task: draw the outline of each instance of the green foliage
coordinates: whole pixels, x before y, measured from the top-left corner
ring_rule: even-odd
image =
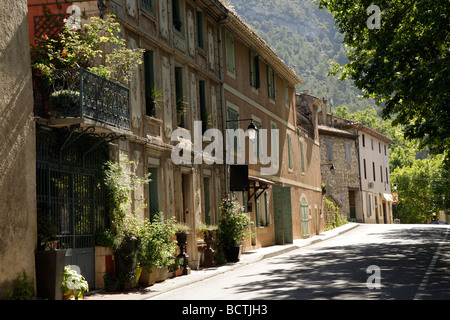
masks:
[[[34,284],[30,280],[28,275],[24,272],[22,273],[18,273],[17,277],[14,281],[12,290],[8,288],[4,297],[5,300],[30,300],[34,293]]]
[[[335,77],[327,76],[330,68],[330,59],[343,64],[347,62],[346,54],[348,50],[342,43],[343,36],[333,27],[334,21],[332,16],[319,8],[310,0],[299,0],[295,1],[283,0],[230,0],[239,16],[250,25],[252,29],[274,49],[279,57],[298,74],[303,83],[297,86],[297,91],[309,90],[311,94],[333,100],[333,107],[347,105],[353,111],[369,108],[375,105],[373,100],[359,98],[363,93],[355,87],[351,80],[340,81]]]
[[[36,44],[31,49],[32,64],[33,68],[40,70],[42,75],[51,81],[51,70],[69,68],[83,68],[88,69],[99,75],[104,76],[112,81],[128,83],[136,66],[142,63],[142,57],[143,49],[130,49],[126,47],[125,41],[121,36],[121,30],[118,23],[115,19],[115,15],[108,15],[104,20],[97,17],[91,17],[91,23],[86,23],[79,29],[75,26],[71,29],[65,24],[62,31],[57,37],[53,38],[44,35],[40,38],[36,39]],[[95,60],[106,58],[105,64],[93,68]],[[109,53],[105,53],[104,49],[112,46],[116,48]]]
[[[73,298],[82,299],[84,292],[89,291],[88,283],[83,276],[79,274],[68,265],[64,267],[63,279],[62,281],[61,288],[64,296],[69,295],[69,299]]]
[[[140,243],[138,257],[139,263],[147,268],[150,273],[151,266],[166,267],[175,263],[176,246],[177,248],[176,241],[172,240],[172,238],[175,234],[175,218],[167,219],[165,222],[163,214],[159,211],[154,217],[152,222],[145,220],[140,233]]]
[[[109,205],[109,214],[111,221],[112,232],[116,235],[120,234],[122,225],[127,214],[130,210],[131,200],[131,192],[140,184],[148,183],[150,181],[149,174],[142,178],[137,176],[136,174],[129,169],[133,165],[134,161],[129,161],[127,155],[121,158],[119,163],[108,161],[105,166],[104,171],[104,179]],[[129,217],[128,220],[133,219]]]
[[[327,214],[332,214],[332,223],[326,226],[325,226],[324,230],[327,231],[348,223],[347,219],[339,214],[339,208],[333,204],[333,202],[325,198],[326,210]]]
[[[426,159],[420,159],[413,161],[411,165],[397,168],[391,173],[391,185],[396,183],[399,200],[399,204],[394,207],[394,218],[399,218],[404,223],[425,223],[430,221],[433,215],[438,213],[441,210],[448,210],[450,203],[450,173],[448,168],[445,164],[443,154]]]
[[[242,243],[246,237],[252,236],[251,229],[251,223],[249,215],[243,211],[242,206],[237,201],[233,201],[227,198],[222,200],[222,203],[220,209],[220,218],[218,226],[218,242],[225,248],[229,248],[237,244],[237,245]]]
[[[379,29],[369,29],[366,22],[370,15],[365,11],[373,2],[369,0],[352,0],[348,1],[332,0],[319,0],[319,8],[326,8],[334,17],[336,26],[344,35],[343,41],[350,48],[347,54],[348,62],[335,66],[333,73],[343,79],[352,79],[356,87],[363,91],[365,97],[373,98],[379,104],[383,104],[381,111],[384,118],[394,117],[393,124],[403,124],[405,137],[419,140],[421,149],[426,146],[432,154],[445,154],[449,162],[450,137],[449,124],[450,87],[447,82],[450,77],[449,60],[450,41],[449,22],[449,5],[444,1],[422,1],[408,0],[380,1],[376,3],[381,10],[380,19],[381,25]]]

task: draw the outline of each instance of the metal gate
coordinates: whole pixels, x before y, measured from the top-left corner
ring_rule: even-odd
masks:
[[[104,228],[106,223],[106,197],[99,169],[104,162],[108,160],[108,149],[106,136],[93,134],[93,129],[81,129],[77,127],[61,129],[54,129],[38,127],[36,143],[37,151],[36,177],[38,217],[38,234],[43,232],[54,235],[56,239],[56,249],[67,249],[66,258],[66,265],[79,265],[82,274],[93,288],[95,271],[94,262],[95,230]]]

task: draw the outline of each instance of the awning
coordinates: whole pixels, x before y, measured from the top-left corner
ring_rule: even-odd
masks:
[[[394,201],[392,194],[384,193],[382,194],[381,194],[383,198],[387,201],[391,202],[395,202]]]
[[[248,200],[250,201],[253,196],[255,196],[255,201],[257,200],[262,193],[272,185],[275,183],[272,181],[254,176],[248,176],[250,191],[249,189],[249,196]],[[251,189],[252,189],[254,190],[252,192]]]

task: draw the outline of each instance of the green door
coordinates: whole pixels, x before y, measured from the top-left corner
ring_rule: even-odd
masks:
[[[309,223],[308,206],[307,202],[305,198],[302,198],[301,203],[301,220],[302,234],[303,238],[308,238],[309,236]]]
[[[292,221],[291,202],[291,192],[290,187],[284,187],[280,185],[274,185],[272,195],[273,193],[274,215],[275,241],[276,245],[277,244],[293,243]]]

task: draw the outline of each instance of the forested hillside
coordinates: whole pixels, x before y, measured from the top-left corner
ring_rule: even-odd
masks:
[[[352,84],[349,79],[339,83],[337,77],[327,75],[330,65],[330,58],[342,64],[346,62],[346,49],[341,42],[342,36],[334,27],[334,21],[331,15],[315,6],[313,0],[228,0],[228,2],[239,16],[273,49],[289,66],[295,70],[304,83],[297,87],[298,91],[308,90],[312,94],[321,98],[324,97],[333,103],[333,108],[344,105],[348,106],[350,112],[368,108],[376,107],[374,102],[370,100],[364,100],[357,97],[361,93]]]

